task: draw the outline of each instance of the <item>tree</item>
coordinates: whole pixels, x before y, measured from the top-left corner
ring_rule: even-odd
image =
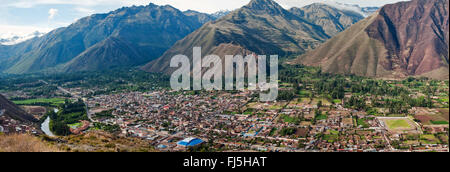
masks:
[[[51,125],[50,126],[53,133],[54,131],[54,134],[61,136],[66,136],[70,134],[71,134],[70,129],[68,126],[64,124],[57,121],[51,121]]]
[[[320,108],[323,106],[322,100],[319,100],[317,104],[317,107]]]

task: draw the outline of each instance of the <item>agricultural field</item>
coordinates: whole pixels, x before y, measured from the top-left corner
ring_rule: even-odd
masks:
[[[287,115],[281,115],[280,118],[281,118],[283,122],[288,123],[298,124],[302,121],[297,117],[295,117]]]
[[[339,99],[335,99],[334,98],[333,103],[338,104],[342,103],[343,102]]]
[[[433,135],[429,134],[430,135],[421,135],[420,138],[420,142],[423,144],[436,144],[440,143],[440,140]]]
[[[315,120],[325,120],[329,117],[327,115],[322,112],[319,113],[321,114],[317,114],[316,112]]]
[[[447,121],[449,121],[449,108],[442,108],[444,109],[439,109],[439,113],[440,112],[442,117]]]
[[[334,134],[326,134],[324,135],[323,135],[322,139],[327,141],[329,143],[333,143],[337,141],[338,141],[339,137],[338,135]]]
[[[48,105],[49,106],[53,106],[55,107],[61,104],[64,104],[65,100],[64,98],[37,98],[39,99],[35,99],[21,100],[13,101],[15,104],[20,105],[40,105],[44,106]]]
[[[298,103],[309,104],[310,102],[310,98],[299,98],[297,101]]]
[[[357,126],[361,126],[363,128],[369,128],[370,127],[368,123],[367,123],[365,119],[358,119],[357,122]]]
[[[312,102],[310,104],[316,105],[320,102],[321,102],[323,106],[331,106],[332,104],[328,99],[324,98],[314,98]]]
[[[448,125],[449,123],[449,110],[447,109],[440,109],[436,111],[438,112],[430,113],[422,113],[418,115],[415,115],[414,118],[422,123],[422,124],[427,125]]]

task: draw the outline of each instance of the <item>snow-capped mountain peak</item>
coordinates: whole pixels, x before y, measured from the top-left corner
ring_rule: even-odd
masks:
[[[43,36],[46,33],[38,31],[35,31],[31,33],[23,33],[19,34],[10,32],[8,33],[0,33],[0,44],[5,45],[12,45],[17,44],[32,38]]]
[[[347,10],[356,12],[364,16],[364,17],[368,17],[369,16],[375,12],[380,8],[378,7],[362,7],[358,5],[356,5],[341,3],[332,1],[330,2],[326,2],[326,4],[330,5],[336,8],[343,10]]]

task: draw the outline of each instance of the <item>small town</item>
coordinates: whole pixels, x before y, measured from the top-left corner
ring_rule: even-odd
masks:
[[[3,0],[0,12],[0,152],[180,152],[184,153],[215,152],[271,154],[275,152],[449,152],[449,0],[229,0],[225,1],[199,0],[188,2],[184,0],[86,0],[74,2],[70,0]],[[297,167],[296,162],[285,164]],[[246,161],[237,157],[236,162]]]
[[[3,133],[13,132],[26,133],[37,135],[41,134],[39,128],[48,136],[63,135],[88,135],[93,132],[103,132],[125,138],[137,138],[147,143],[157,151],[225,151],[278,152],[425,152],[433,151],[448,152],[448,98],[448,82],[427,81],[429,86],[422,86],[425,81],[414,79],[407,81],[375,81],[389,86],[394,91],[408,93],[406,102],[411,102],[411,107],[390,105],[390,100],[387,96],[381,97],[376,95],[388,91],[375,90],[380,93],[366,93],[365,98],[361,98],[360,93],[355,93],[360,86],[356,85],[343,89],[342,93],[335,93],[336,88],[332,89],[332,96],[327,96],[314,88],[322,86],[309,83],[299,84],[296,88],[295,83],[280,83],[278,101],[260,103],[258,91],[175,91],[169,88],[156,87],[149,91],[133,91],[105,92],[104,88],[91,88],[75,86],[73,82],[66,82],[60,86],[58,81],[44,81],[40,79],[35,81],[41,85],[26,92],[21,89],[3,94],[11,98],[25,111],[40,121],[38,126],[21,123],[4,115],[0,115],[0,128]],[[51,86],[51,98],[34,98],[29,94]],[[419,89],[414,88],[403,90],[403,85],[420,85]],[[431,90],[433,96],[424,97],[423,91]],[[70,144],[69,149],[78,149],[80,145]],[[392,99],[398,98],[395,93],[388,93]],[[429,89],[431,84],[434,89]]]
[[[96,122],[120,126],[121,135],[139,137],[150,141],[161,150],[170,151],[180,150],[177,141],[191,137],[196,137],[201,139],[217,149],[231,151],[245,150],[252,151],[396,151],[392,144],[407,137],[411,134],[423,134],[423,129],[433,134],[448,131],[448,125],[429,126],[420,124],[408,117],[379,117],[343,107],[339,104],[324,104],[319,107],[315,102],[307,100],[284,102],[264,103],[252,102],[252,92],[244,92],[236,94],[218,92],[199,95],[181,94],[176,94],[169,92],[159,92],[143,93],[134,92],[115,95],[105,95],[92,98],[87,101],[92,112],[100,112],[115,109],[111,112],[112,118],[99,118]],[[429,144],[418,142],[407,145],[399,145],[407,148],[399,151],[448,151],[448,145],[439,145],[431,139]],[[391,128],[386,124],[391,122],[406,123],[406,127],[402,126]],[[412,113],[419,113],[430,109],[414,109]]]

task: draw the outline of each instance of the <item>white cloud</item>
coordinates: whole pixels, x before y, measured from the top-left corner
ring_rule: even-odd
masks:
[[[7,1],[2,3],[6,5],[6,6],[10,6],[18,8],[30,8],[34,7],[38,5],[68,5],[87,6],[105,5],[118,4],[122,4],[122,2],[125,2],[129,0],[4,0]]]
[[[95,13],[95,10],[93,9],[81,7],[76,7],[75,10],[85,16],[87,16]]]
[[[27,26],[9,25],[0,25],[0,38],[4,38],[9,37],[16,35],[25,35],[30,34],[37,31],[45,33],[50,31],[52,29],[50,28],[43,28],[31,26]]]
[[[6,4],[8,6],[13,6],[19,8],[29,8],[33,7],[37,5],[72,5],[88,7],[99,6],[120,6],[141,5],[145,5],[151,2],[161,5],[170,4],[178,8],[185,9],[196,9],[200,11],[218,11],[221,9],[233,9],[238,8],[244,5],[251,0],[220,0],[222,1],[214,0],[195,0],[191,1],[187,0],[3,0],[2,4]],[[396,2],[401,0],[275,0],[284,6],[302,6],[310,4],[316,2],[337,2],[349,4],[358,4],[361,6],[380,6],[384,4]]]
[[[58,9],[51,8],[50,10],[49,8],[48,15],[49,13],[48,19],[51,20],[57,15],[58,11]]]
[[[73,5],[77,7],[81,7],[88,8],[106,6],[119,8],[123,6],[142,5],[146,5],[150,3],[154,3],[160,5],[171,5],[182,10],[193,9],[198,11],[207,12],[214,12],[218,11],[222,9],[236,9],[246,4],[251,0],[226,0],[228,1],[220,0],[222,1],[214,0],[152,0],[7,0],[3,4],[13,7],[18,8],[32,8],[39,5]]]

